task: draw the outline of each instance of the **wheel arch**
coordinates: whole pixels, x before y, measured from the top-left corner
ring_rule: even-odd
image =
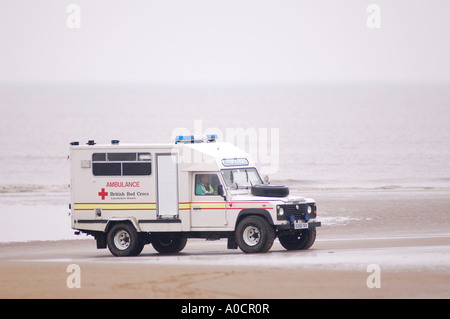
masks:
[[[110,230],[113,225],[120,223],[127,223],[131,225],[135,228],[137,232],[141,232],[141,230],[137,221],[135,218],[131,217],[126,218],[114,217],[115,218],[110,218],[108,221],[104,231],[106,233]]]
[[[266,219],[269,224],[273,226],[274,224],[273,220],[271,215],[267,210],[259,208],[248,208],[240,211],[237,217],[235,227],[239,224],[242,219],[248,216],[252,215],[261,216]]]

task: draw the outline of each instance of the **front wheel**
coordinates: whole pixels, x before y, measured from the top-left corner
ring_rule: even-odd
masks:
[[[314,244],[316,237],[316,231],[315,227],[310,229],[306,229],[299,232],[293,232],[285,233],[281,232],[278,237],[281,244],[285,249],[290,250],[305,250],[310,248]]]
[[[248,253],[264,253],[270,250],[273,244],[275,237],[275,232],[273,228],[263,217],[257,216],[248,216],[243,219],[238,225],[236,229],[236,241],[239,247],[243,252]]]

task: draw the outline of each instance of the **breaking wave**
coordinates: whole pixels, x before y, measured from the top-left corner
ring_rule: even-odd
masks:
[[[421,186],[399,185],[394,184],[377,186],[363,186],[365,185],[355,186],[339,185],[323,184],[315,182],[300,182],[291,179],[289,180],[272,180],[270,184],[282,185],[286,185],[293,191],[334,191],[338,192],[367,191],[424,191],[428,190],[430,191],[434,190],[439,191],[450,191],[450,185],[430,186],[425,185]],[[36,192],[66,192],[70,191],[70,186],[66,184],[62,185],[50,185],[28,184],[11,184],[9,185],[0,185],[0,194]]]
[[[393,181],[371,181],[363,182],[357,181],[353,182],[325,181],[302,180],[287,178],[289,179],[274,179],[270,181],[271,184],[284,185],[289,186],[291,190],[306,191],[304,190],[311,191],[410,191],[443,190],[450,191],[450,178],[441,178],[418,181],[405,181],[401,180]]]
[[[67,185],[48,185],[26,184],[22,184],[20,185],[0,185],[0,194],[16,193],[39,192],[45,191],[48,192],[64,192],[69,190],[69,186]]]

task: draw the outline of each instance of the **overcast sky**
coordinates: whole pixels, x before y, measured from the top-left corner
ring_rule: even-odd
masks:
[[[0,81],[120,81],[166,83],[279,83],[322,80],[328,81],[341,80],[450,80],[450,0],[398,0],[394,1],[330,0],[303,1],[299,0],[118,0],[28,0],[0,0]],[[79,16],[69,7],[73,3],[80,8]],[[379,15],[369,8],[373,2],[380,9]],[[373,17],[379,20],[379,28],[373,28]]]

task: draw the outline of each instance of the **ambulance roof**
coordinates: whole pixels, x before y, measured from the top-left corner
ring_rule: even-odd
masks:
[[[232,144],[227,142],[221,142],[215,141],[213,142],[185,143],[171,144],[145,144],[147,143],[131,144],[126,143],[120,144],[102,144],[74,145],[71,148],[75,150],[109,151],[128,150],[136,149],[143,150],[164,150],[165,152],[178,153],[178,163],[182,165],[182,170],[191,171],[215,171],[224,168],[249,167],[255,166],[249,154]]]

